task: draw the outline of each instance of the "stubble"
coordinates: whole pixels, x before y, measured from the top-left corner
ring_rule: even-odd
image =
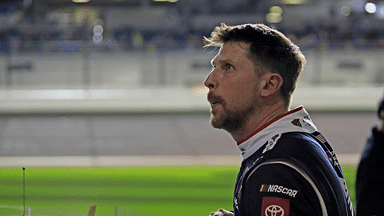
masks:
[[[249,103],[242,107],[238,107],[234,106],[230,107],[228,107],[224,100],[221,105],[223,110],[219,113],[221,114],[217,113],[215,115],[211,113],[211,115],[210,120],[211,124],[214,128],[223,129],[230,133],[232,133],[241,130],[246,124],[246,123],[251,115],[254,114],[256,108],[255,104]]]

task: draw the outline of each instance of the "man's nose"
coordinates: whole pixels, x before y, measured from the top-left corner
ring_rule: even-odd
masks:
[[[206,78],[204,82],[204,84],[207,88],[212,89],[216,87],[217,87],[217,85],[215,81],[214,80],[214,71],[211,71]]]

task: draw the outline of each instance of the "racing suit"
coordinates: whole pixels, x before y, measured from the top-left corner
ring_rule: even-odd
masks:
[[[286,216],[303,215],[307,216],[324,215],[334,215],[353,216],[354,212],[346,182],[336,156],[331,147],[323,136],[317,130],[310,117],[303,107],[299,107],[283,115],[278,116],[242,141],[238,142],[238,147],[242,154],[243,160],[236,182],[234,193],[233,204],[235,216]]]
[[[383,155],[384,149],[384,133],[380,131],[375,126],[372,130],[372,134],[369,138],[362,154],[358,168],[356,179],[356,183],[355,187],[356,191],[356,211],[357,215],[371,216],[372,215],[384,215],[384,174],[384,159]]]

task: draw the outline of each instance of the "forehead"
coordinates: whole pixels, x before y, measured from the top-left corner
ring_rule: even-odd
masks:
[[[212,61],[212,63],[214,63],[222,61],[232,61],[237,62],[246,59],[248,59],[246,55],[249,47],[249,44],[248,44],[244,42],[226,42],[220,49],[218,53]]]

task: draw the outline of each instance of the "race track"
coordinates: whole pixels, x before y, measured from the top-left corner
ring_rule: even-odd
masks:
[[[187,114],[113,115],[66,115],[4,116],[0,117],[0,165],[12,165],[10,161],[30,158],[54,158],[51,156],[86,158],[109,158],[109,160],[121,158],[130,158],[131,163],[142,160],[148,162],[151,158],[158,157],[152,163],[157,163],[167,157],[172,159],[169,163],[180,161],[180,157],[200,159],[204,157],[219,158],[224,157],[239,159],[239,153],[234,142],[228,133],[221,130],[213,129],[209,124],[209,114]],[[311,114],[313,121],[332,145],[338,155],[353,155],[355,163],[363,148],[372,126],[379,123],[374,113],[369,112],[339,113],[335,112],[329,113],[316,112]]]

